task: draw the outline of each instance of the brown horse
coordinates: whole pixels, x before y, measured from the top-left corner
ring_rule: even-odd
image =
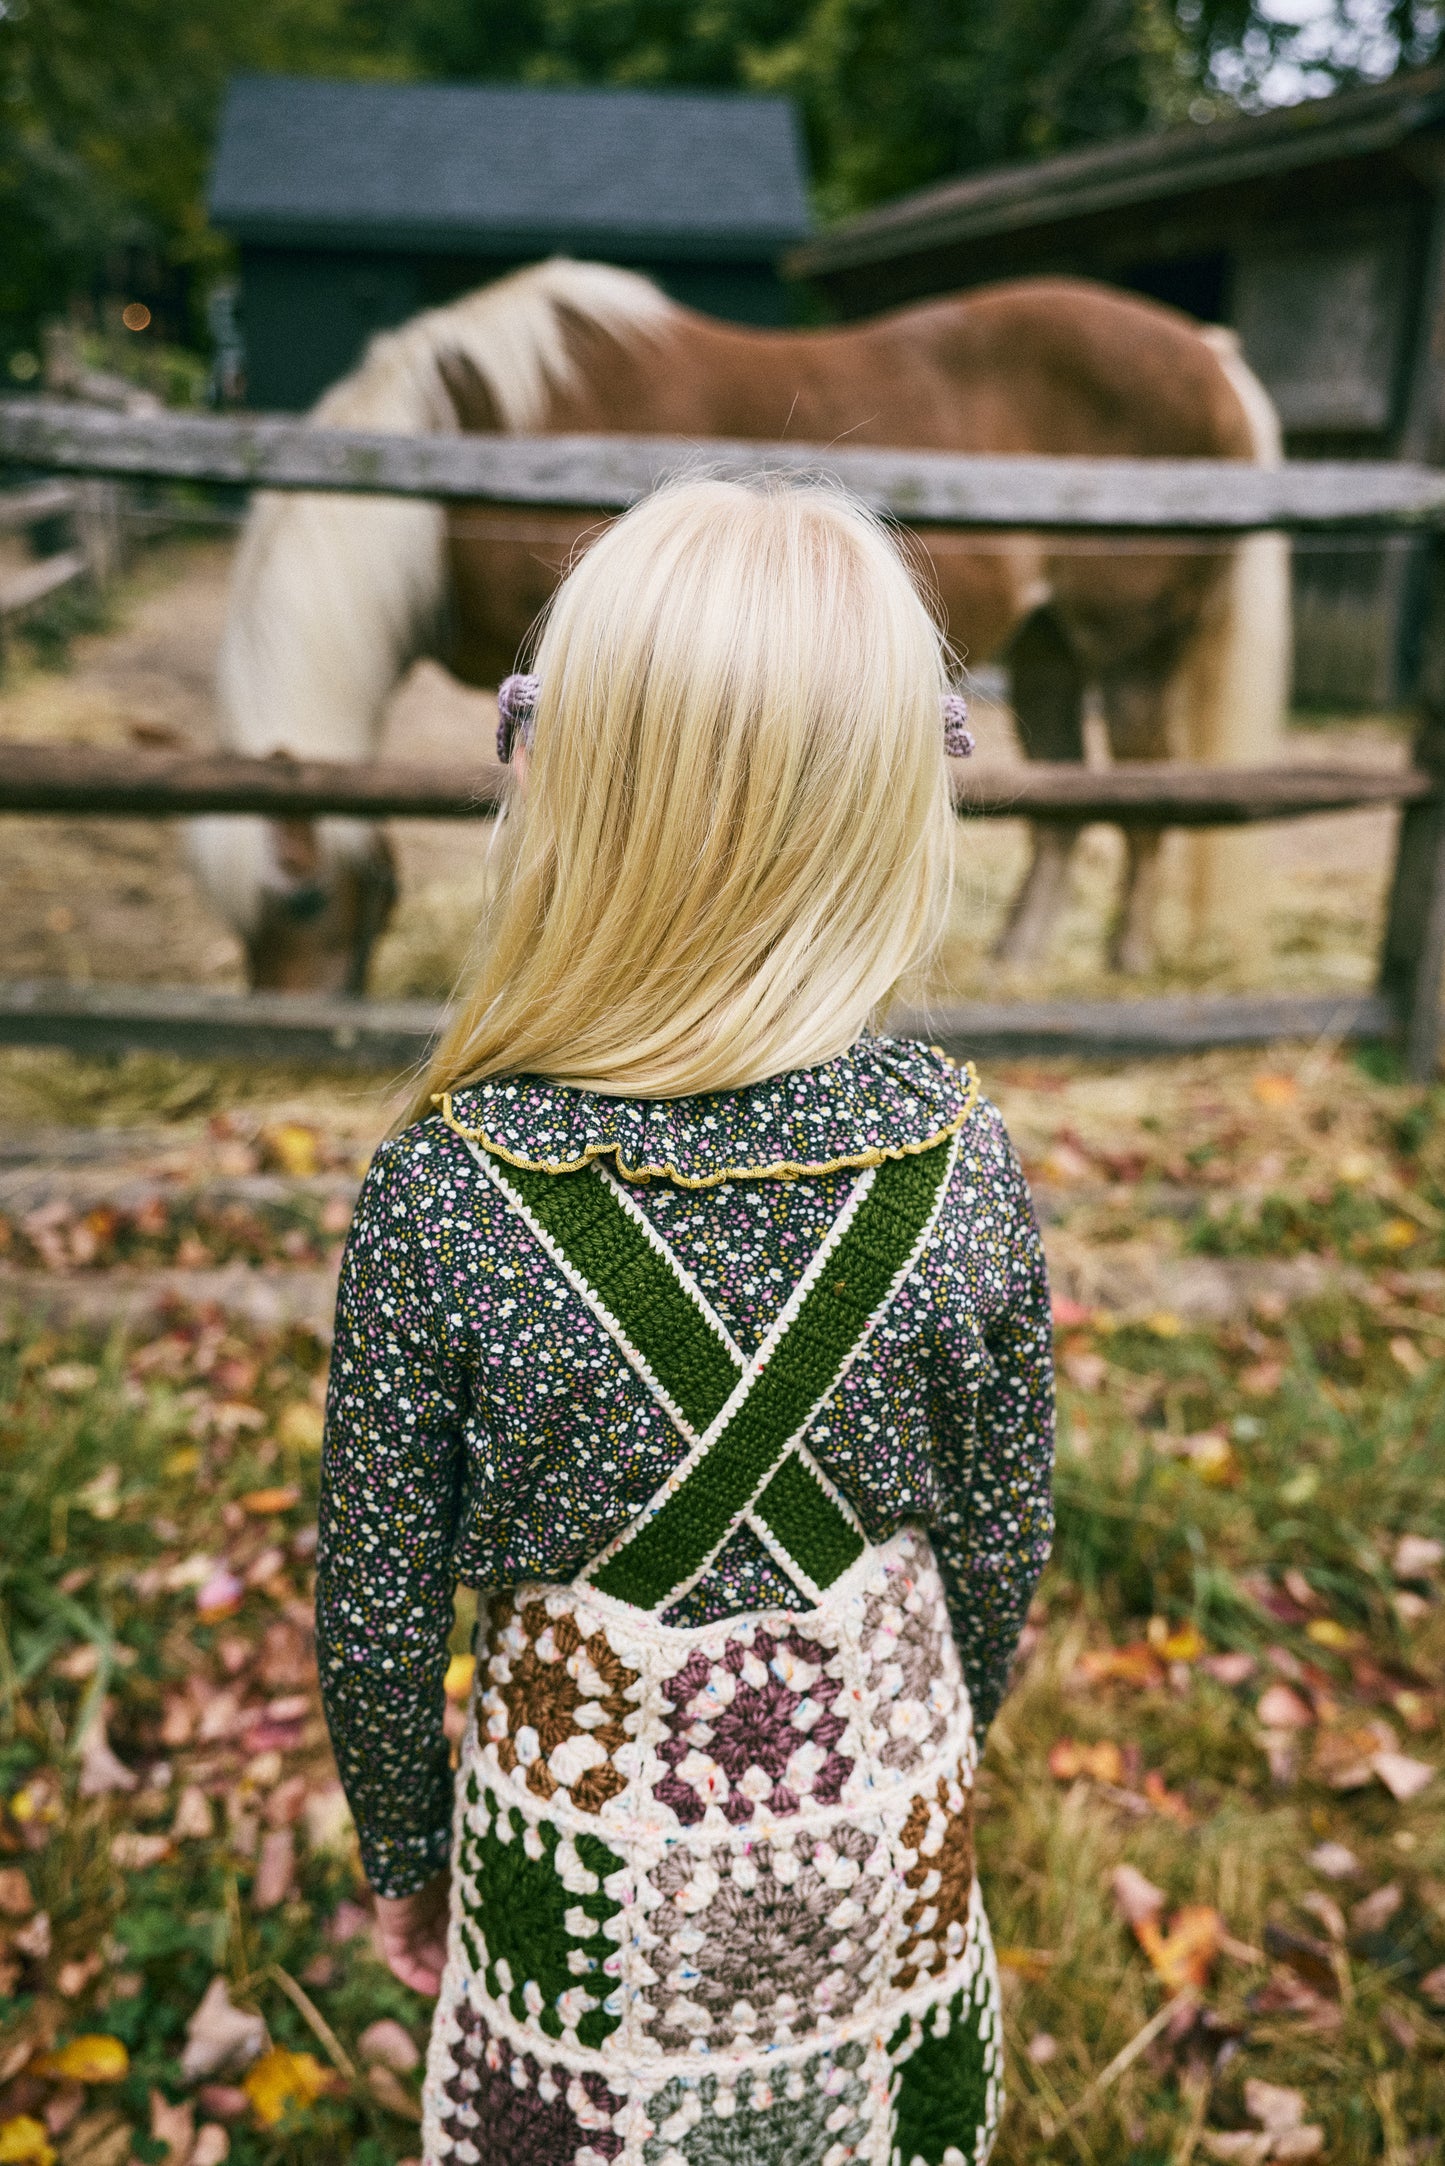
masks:
[[[1273,460],[1280,454],[1273,408],[1228,338],[1169,309],[1075,280],[1022,280],[905,309],[853,327],[789,332],[725,324],[680,307],[634,273],[559,260],[527,270],[374,340],[358,369],[314,409],[316,425],[415,431],[610,432],[720,438],[894,446],[958,452]],[[225,741],[231,749],[353,759],[373,750],[385,699],[412,658],[430,651],[470,684],[493,687],[514,665],[519,647],[596,516],[374,499],[272,495],[257,499],[239,555],[219,677]],[[1283,547],[1273,536],[1204,550],[1168,544],[1102,548],[1024,534],[997,539],[933,533],[915,542],[955,646],[975,663],[1005,657],[1024,748],[1033,758],[1082,759],[1085,694],[1097,689],[1115,757],[1267,758],[1283,705],[1289,599]],[[198,821],[192,847],[204,883],[245,940],[254,984],[359,989],[394,889],[385,839],[361,822]],[[1033,860],[999,947],[1013,961],[1037,955],[1061,903],[1076,829],[1037,830]],[[1150,960],[1160,835],[1130,830],[1126,884],[1112,951],[1119,966],[1137,970]]]

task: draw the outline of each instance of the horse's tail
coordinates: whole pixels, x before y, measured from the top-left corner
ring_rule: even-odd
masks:
[[[437,640],[445,602],[445,516],[437,504],[397,498],[261,492],[254,501],[238,551],[218,664],[221,743],[229,750],[340,759],[358,758],[373,749],[387,698],[408,664]],[[442,374],[449,360],[465,360],[481,378],[506,432],[526,432],[542,425],[551,393],[570,384],[575,371],[565,335],[568,314],[618,330],[651,330],[673,307],[657,287],[634,273],[558,258],[539,264],[372,339],[358,367],[324,394],[309,417],[315,426],[405,434],[456,431],[458,421]],[[203,882],[238,931],[252,929],[267,887],[280,884],[272,823],[234,817],[193,822],[190,847]],[[324,860],[344,863],[371,848],[370,831],[358,821],[328,820],[317,824]]]
[[[1173,684],[1173,738],[1181,756],[1208,765],[1266,764],[1280,757],[1291,682],[1292,622],[1289,542],[1281,533],[1258,533],[1238,542]],[[1265,918],[1264,863],[1258,835],[1237,830],[1196,833],[1191,842],[1190,897],[1194,934],[1239,949],[1261,943]],[[1261,466],[1278,465],[1284,457],[1279,417],[1267,391],[1244,360],[1234,333],[1213,326],[1203,331],[1248,421],[1254,461]]]

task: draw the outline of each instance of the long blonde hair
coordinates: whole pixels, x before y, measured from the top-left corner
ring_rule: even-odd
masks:
[[[889,534],[862,508],[821,485],[686,480],[661,489],[607,529],[555,594],[534,663],[542,682],[527,784],[498,835],[499,875],[471,977],[409,1117],[419,1117],[438,1093],[505,1073],[532,1073],[613,1095],[661,1097],[732,1088],[831,1058],[850,1046],[937,932],[946,903],[952,822],[938,704],[946,682],[944,644]]]

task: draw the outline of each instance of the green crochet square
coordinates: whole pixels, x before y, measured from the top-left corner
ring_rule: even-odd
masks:
[[[621,1914],[622,1905],[606,1893],[603,1883],[625,1862],[594,1835],[582,1833],[570,1842],[550,1822],[529,1822],[515,1806],[503,1812],[489,1788],[482,1797],[489,1823],[483,1829],[464,1821],[459,1860],[463,1941],[493,1998],[505,2001],[517,2021],[534,2020],[547,2035],[557,2040],[571,2027],[581,2045],[598,2047],[622,2020],[606,2006],[615,1989],[603,1966],[619,1945],[603,1928]]]
[[[892,2166],[940,2166],[949,2150],[959,2152],[968,2166],[984,2166],[998,2125],[1003,2104],[1001,2022],[991,1965],[981,1960],[972,1982],[948,2002],[928,2011],[921,2020],[905,2019],[890,2041],[889,2052],[901,2067],[896,2096]]]

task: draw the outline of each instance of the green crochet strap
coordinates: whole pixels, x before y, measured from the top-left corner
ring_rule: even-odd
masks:
[[[716,1417],[738,1382],[739,1370],[733,1356],[680,1285],[673,1268],[620,1201],[602,1169],[561,1174],[492,1163],[502,1186],[514,1190],[578,1276],[615,1321],[694,1431],[702,1433]]]
[[[697,1577],[737,1524],[754,1512],[818,1589],[827,1588],[862,1551],[862,1537],[806,1465],[789,1455],[875,1326],[914,1262],[934,1216],[953,1157],[953,1139],[945,1139],[925,1152],[882,1163],[854,1216],[785,1330],[720,1428],[689,1455],[614,1550],[586,1574],[600,1591],[645,1609],[656,1609]]]
[[[806,1594],[825,1590],[862,1554],[863,1537],[810,1462],[795,1450],[812,1417],[831,1394],[911,1267],[941,1195],[955,1147],[946,1137],[926,1151],[879,1165],[858,1208],[766,1359],[743,1366],[679,1261],[637,1221],[601,1167],[559,1174],[505,1164],[469,1145],[504,1196],[522,1211],[628,1358],[687,1432],[692,1449],[630,1529],[584,1573],[602,1591],[644,1609],[657,1609],[698,1576],[738,1524],[750,1519]]]

